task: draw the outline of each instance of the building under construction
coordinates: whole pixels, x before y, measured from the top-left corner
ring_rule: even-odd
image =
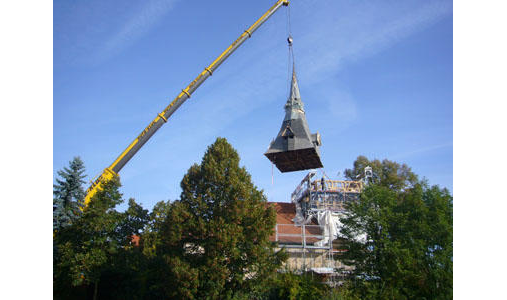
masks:
[[[345,251],[341,245],[340,238],[341,219],[347,202],[358,200],[363,185],[363,181],[345,181],[315,178],[316,173],[311,171],[303,179],[291,195],[291,203],[273,203],[277,213],[277,222],[274,235],[270,238],[289,253],[289,258],[283,269],[295,272],[313,272],[319,274],[328,279],[327,282],[334,284],[340,281],[341,274],[351,268],[343,265],[338,258]],[[285,114],[283,121],[277,136],[270,144],[265,155],[282,173],[303,170],[311,170],[323,167],[320,155],[321,137],[319,133],[311,133],[307,121],[303,103],[300,93],[294,64],[293,62],[292,77],[290,85],[290,94],[284,106]],[[289,36],[289,53],[292,54],[292,38]]]
[[[341,218],[347,202],[358,200],[363,185],[363,181],[348,181],[324,179],[317,179],[314,172],[310,172],[304,178],[291,195],[291,203],[273,202],[277,215],[277,222],[274,235],[270,240],[278,242],[279,247],[284,248],[290,256],[283,269],[299,273],[308,272],[319,274],[330,284],[336,284],[340,282],[343,274],[351,268],[340,263],[339,256],[346,250],[341,246],[340,237]]]

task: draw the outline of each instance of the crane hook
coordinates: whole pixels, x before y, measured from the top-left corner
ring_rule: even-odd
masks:
[[[293,40],[293,39],[291,35],[289,35],[287,39],[289,47],[290,46],[292,46]]]

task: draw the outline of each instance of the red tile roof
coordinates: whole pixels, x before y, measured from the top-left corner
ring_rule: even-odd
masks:
[[[136,235],[132,235],[131,237],[131,241],[132,245],[137,246],[139,246],[140,238],[140,236]]]
[[[295,223],[292,221],[296,214],[296,209],[294,203],[279,202],[270,202],[270,203],[276,211],[277,215],[277,227],[278,235],[278,239],[279,243],[293,243],[302,244],[302,226],[295,226]],[[307,243],[313,243],[321,239],[320,238],[314,237],[307,237],[313,235],[321,235],[322,233],[320,228],[317,223],[313,222],[305,226],[305,230],[306,240]],[[271,242],[276,240],[276,233],[270,237]],[[283,236],[285,235],[299,235],[297,236]]]
[[[293,244],[302,244],[302,226],[295,226],[295,222],[291,221],[295,218],[296,212],[295,203],[279,202],[269,202],[268,204],[274,208],[276,212],[276,218],[277,228],[274,229],[278,231],[278,242],[282,244],[284,243]],[[309,225],[305,225],[306,244],[311,244],[321,239],[320,237],[310,237],[313,235],[322,235],[322,231],[314,219]],[[135,246],[139,246],[140,236],[134,234],[131,238],[131,243]],[[270,236],[270,241],[276,241],[276,233]],[[285,235],[298,235],[296,236],[283,236]]]

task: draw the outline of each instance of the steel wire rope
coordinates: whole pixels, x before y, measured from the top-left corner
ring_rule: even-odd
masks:
[[[287,75],[287,100],[290,96],[291,88],[291,71],[290,69],[291,65],[291,61],[294,68],[294,58],[292,46],[292,40],[291,23],[290,10],[290,6],[288,6],[286,12],[286,29],[288,45],[288,54]]]

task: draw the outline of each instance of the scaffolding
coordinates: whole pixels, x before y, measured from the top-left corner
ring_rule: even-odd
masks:
[[[325,235],[320,225],[310,224],[304,224],[300,225],[294,224],[276,224],[275,231],[275,240],[281,248],[285,249],[289,256],[284,269],[297,273],[313,272],[321,274],[326,274],[327,279],[326,283],[330,285],[335,285],[335,281],[336,270],[342,266],[340,262],[335,260],[334,257],[339,251],[333,248],[333,243],[329,243],[325,245],[319,245],[318,242],[322,240],[331,237]]]
[[[295,205],[302,218],[307,219],[319,211],[324,211],[328,210],[334,213],[339,213],[344,211],[347,202],[355,201],[359,199],[360,193],[363,187],[363,181],[347,181],[341,180],[319,179],[311,180],[315,176],[315,172],[309,172],[291,195],[291,200]]]
[[[292,224],[277,224],[275,230],[275,240],[281,248],[285,248],[289,255],[289,259],[285,267],[294,272],[312,272],[325,276],[327,284],[332,285],[340,284],[344,275],[348,268],[335,258],[346,250],[340,249],[339,234],[339,219],[346,208],[346,202],[358,200],[363,186],[363,181],[354,181],[332,180],[323,178],[311,180],[315,177],[315,172],[309,172],[291,195],[291,201],[295,206],[295,217]]]

